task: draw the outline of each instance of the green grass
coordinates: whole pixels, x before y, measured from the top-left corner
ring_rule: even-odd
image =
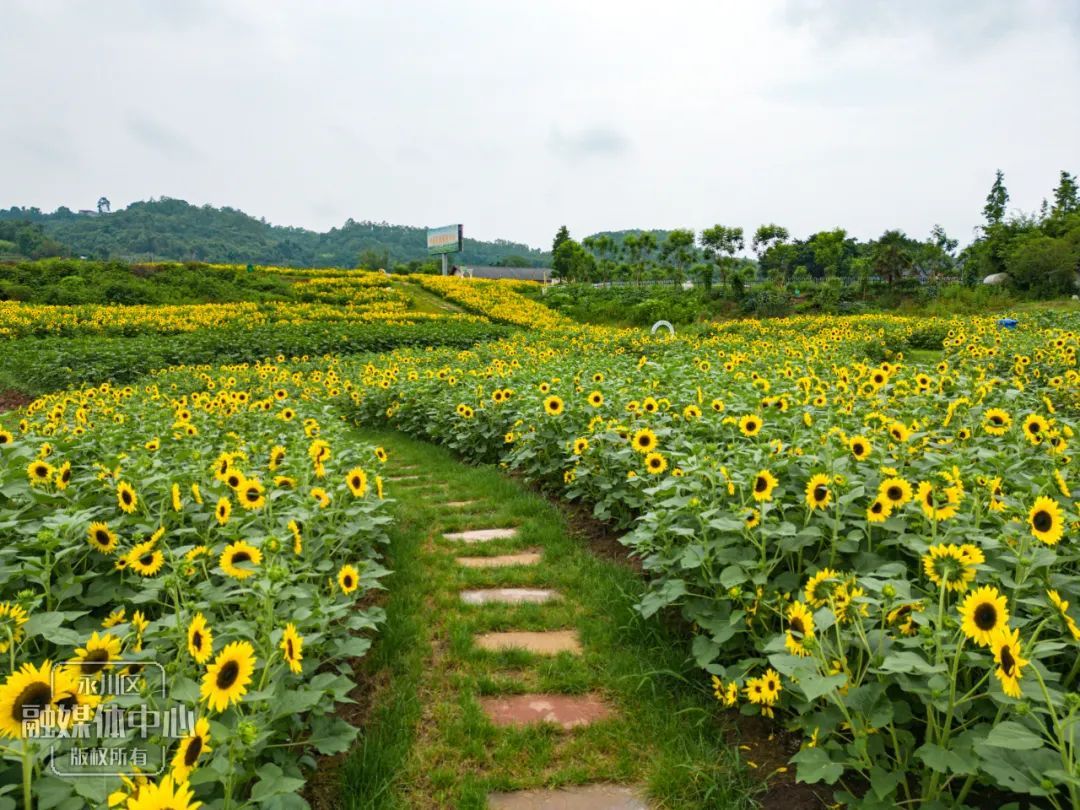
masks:
[[[419,474],[422,481],[387,482],[387,496],[397,499],[391,547],[387,623],[367,662],[367,673],[375,685],[374,707],[356,747],[339,769],[341,806],[349,808],[483,808],[487,792],[607,781],[643,785],[659,808],[749,808],[760,785],[749,776],[733,745],[725,744],[726,729],[703,674],[687,660],[685,639],[632,609],[644,585],[630,567],[595,556],[569,531],[558,509],[492,468],[470,467],[455,461],[447,451],[397,434],[364,430],[357,439],[382,444],[391,453],[385,475]],[[531,692],[600,693],[617,708],[613,719],[565,733],[552,728],[498,729],[488,723],[479,706],[479,696]],[[538,657],[522,651],[493,653],[474,649],[472,635],[486,631],[564,629],[577,628],[586,651],[580,656]],[[566,597],[554,605],[466,606],[458,598],[462,588],[539,586],[557,589]],[[537,566],[483,570],[460,568],[453,557],[505,554],[528,548],[543,549],[544,559]],[[519,526],[517,538],[463,547],[440,537],[445,530]],[[462,509],[444,506],[451,500],[476,500]]]

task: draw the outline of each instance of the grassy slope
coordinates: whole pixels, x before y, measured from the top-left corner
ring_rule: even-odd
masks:
[[[386,475],[419,475],[420,480],[388,482],[388,494],[397,499],[391,551],[387,624],[367,661],[375,708],[353,753],[340,770],[342,806],[350,808],[482,808],[488,791],[603,781],[645,784],[659,806],[677,808],[750,807],[755,787],[715,718],[715,702],[698,670],[686,663],[684,638],[638,616],[632,608],[643,586],[637,574],[625,565],[596,557],[572,534],[556,508],[492,468],[468,467],[456,461],[446,451],[394,433],[365,431],[357,438],[383,444],[391,454]],[[487,723],[477,703],[478,696],[526,691],[601,692],[618,707],[617,719],[565,734],[552,729],[498,730]],[[471,647],[473,633],[509,629],[565,629],[578,628],[586,650],[583,656],[542,659],[522,652],[488,653]],[[463,587],[506,586],[553,586],[568,598],[554,605],[464,607],[457,598]],[[456,566],[453,556],[507,553],[527,547],[545,550],[538,567],[473,571]],[[442,531],[520,525],[520,537],[461,549],[439,537]],[[473,499],[477,502],[461,509],[444,506],[447,501]]]

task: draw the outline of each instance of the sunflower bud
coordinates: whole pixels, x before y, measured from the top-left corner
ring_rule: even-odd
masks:
[[[895,587],[890,584],[883,585],[882,592],[883,596],[889,599],[895,598],[897,594]]]
[[[249,746],[253,744],[257,738],[258,734],[258,727],[253,722],[245,721],[239,724],[237,728],[238,736],[242,743]]]

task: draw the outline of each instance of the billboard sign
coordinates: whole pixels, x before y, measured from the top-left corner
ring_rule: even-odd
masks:
[[[429,255],[434,255],[461,252],[463,248],[463,226],[458,224],[434,228],[429,228],[427,232],[427,245]]]

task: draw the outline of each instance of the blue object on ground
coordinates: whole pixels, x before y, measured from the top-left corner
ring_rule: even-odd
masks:
[[[1018,324],[1018,320],[1011,318],[1005,318],[997,321],[997,325],[1004,328],[1009,329],[1015,329]]]

